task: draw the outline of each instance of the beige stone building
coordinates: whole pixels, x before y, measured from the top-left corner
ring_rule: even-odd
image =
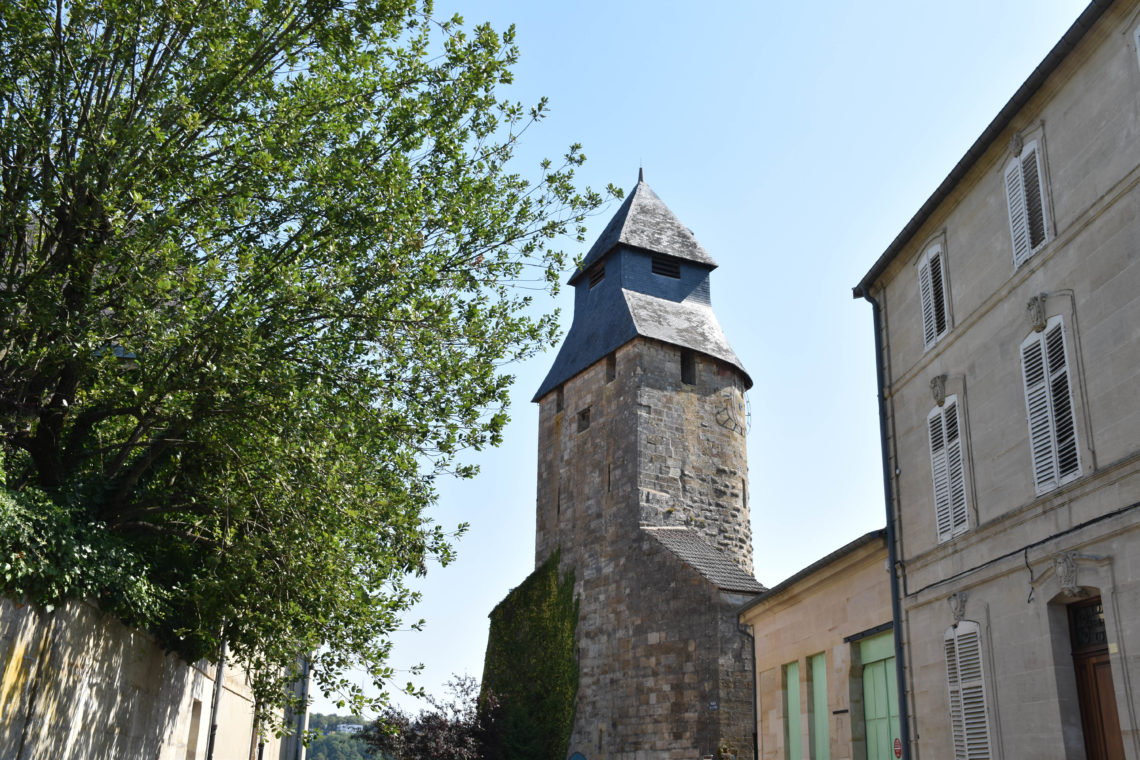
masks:
[[[86,603],[70,602],[49,615],[0,597],[0,758],[7,760],[199,760],[206,758],[216,669],[204,661],[191,665],[164,651],[149,635],[130,629]],[[253,701],[242,670],[231,666],[225,669],[218,707],[218,727],[213,757],[217,760],[304,760],[296,740],[259,737],[253,719]]]
[[[792,576],[746,604],[740,614],[741,623],[751,627],[755,648],[758,757],[765,760],[808,757],[817,760],[847,760],[891,757],[895,740],[899,739],[895,657],[885,530],[864,535]]]
[[[725,753],[745,760],[753,757],[752,668],[750,643],[738,628],[737,608],[764,588],[753,578],[747,484],[745,391],[752,383],[724,336],[711,307],[708,275],[717,264],[641,178],[569,282],[575,289],[575,318],[550,372],[534,397],[540,406],[537,509],[536,566],[560,546],[562,570],[573,569],[580,608],[577,632],[579,687],[570,752],[585,758],[615,760],[689,760]]]
[[[1140,328],[1140,2],[1098,0],[1089,6],[854,289],[874,305],[886,457],[885,470],[905,658],[900,669],[910,758],[1140,758]]]

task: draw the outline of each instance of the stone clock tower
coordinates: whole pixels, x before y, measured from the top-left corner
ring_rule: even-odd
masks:
[[[563,567],[574,569],[581,610],[577,631],[579,671],[578,702],[570,751],[592,760],[647,760],[715,756],[722,746],[742,759],[755,757],[751,648],[737,624],[737,608],[764,589],[754,578],[748,504],[744,392],[753,384],[723,334],[710,305],[709,275],[717,264],[641,178],[568,283],[575,288],[575,318],[551,370],[534,397],[540,405],[536,564],[560,547]]]

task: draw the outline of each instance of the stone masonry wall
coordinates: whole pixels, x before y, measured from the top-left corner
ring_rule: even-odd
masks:
[[[681,349],[667,344],[645,341],[640,344],[639,367],[642,374],[638,395],[638,480],[641,524],[649,525],[680,525],[696,529],[714,546],[724,550],[746,572],[753,573],[750,524],[747,497],[746,415],[743,388],[734,369],[705,355],[695,354],[695,385],[681,384]]]
[[[723,593],[642,529],[641,525],[689,525],[751,572],[751,545],[744,491],[746,472],[743,434],[716,422],[725,400],[734,404],[743,428],[743,396],[737,374],[698,354],[696,385],[681,387],[679,349],[638,338],[615,352],[612,367],[606,358],[562,384],[562,411],[558,411],[558,389],[540,399],[539,465],[536,540],[536,565],[560,544],[564,569],[573,566],[580,603],[578,632],[579,696],[571,748],[593,760],[682,760],[714,754],[722,741],[737,748],[739,759],[752,758],[752,657],[746,640],[737,630],[736,612],[745,597]]]

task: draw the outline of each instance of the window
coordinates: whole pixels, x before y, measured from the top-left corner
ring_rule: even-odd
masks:
[[[943,542],[966,531],[968,527],[967,505],[957,396],[948,396],[941,407],[934,408],[928,416],[928,425],[938,541]]]
[[[564,390],[562,386],[558,386],[556,393],[556,413],[564,410],[565,401],[564,394]]]
[[[681,383],[687,385],[692,385],[696,384],[696,364],[694,351],[682,349],[680,358],[681,368]]]
[[[959,760],[990,759],[991,755],[986,706],[986,693],[983,669],[980,626],[974,621],[961,621],[947,630],[944,639],[948,679],[950,715],[955,759]]]
[[[605,264],[603,261],[592,267],[589,273],[589,286],[591,290],[594,287],[604,279],[605,275]]]
[[[1047,221],[1045,210],[1040,152],[1037,141],[1026,144],[1020,155],[1012,159],[1005,170],[1005,182],[1013,246],[1015,268],[1020,266],[1047,242]]]
[[[826,667],[825,653],[820,653],[810,657],[808,661],[810,669],[811,684],[811,726],[809,756],[813,760],[830,760],[829,720],[830,714],[828,709]]]
[[[652,259],[651,269],[652,273],[676,279],[680,279],[680,263],[676,260],[654,255]]]
[[[606,357],[605,383],[611,383],[616,377],[616,355],[613,352]]]
[[[919,264],[919,288],[921,300],[924,348],[929,349],[946,333],[949,325],[948,314],[944,258],[941,245],[936,244],[924,253]]]
[[[783,666],[784,682],[784,734],[785,758],[800,760],[802,756],[801,713],[799,673],[799,664],[797,660]]]
[[[1080,476],[1080,464],[1071,388],[1067,364],[1063,321],[1059,315],[1048,320],[1045,330],[1030,335],[1021,345],[1021,353],[1029,435],[1035,489],[1038,496]]]
[[[578,412],[577,419],[577,431],[580,433],[588,429],[590,425],[590,407],[588,407]]]

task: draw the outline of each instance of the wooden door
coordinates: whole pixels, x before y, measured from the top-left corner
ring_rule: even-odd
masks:
[[[1088,760],[1125,760],[1103,617],[1103,609],[1100,597],[1069,605],[1070,630],[1073,649],[1072,651],[1086,752]]]

